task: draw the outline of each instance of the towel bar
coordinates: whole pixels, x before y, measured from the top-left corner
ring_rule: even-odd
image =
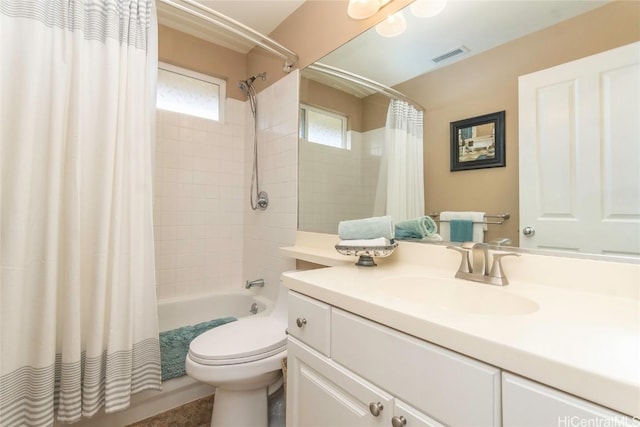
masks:
[[[510,218],[510,213],[505,213],[503,214],[486,214],[485,217],[490,218],[497,218],[497,221],[490,221],[488,220],[479,222],[475,221],[472,223],[477,224],[492,224],[501,225]],[[451,222],[447,220],[442,220],[438,219],[440,214],[437,212],[433,212],[427,215],[433,218],[435,222]]]

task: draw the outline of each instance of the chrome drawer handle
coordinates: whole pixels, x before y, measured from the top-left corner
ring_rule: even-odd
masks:
[[[297,326],[301,328],[305,325],[307,324],[307,320],[304,318],[297,318],[296,321]]]
[[[369,409],[371,413],[374,417],[378,417],[383,409],[384,408],[382,403],[380,402],[371,402],[369,405]]]
[[[407,423],[407,421],[405,417],[401,416],[394,416],[391,421],[392,427],[402,427],[406,425]]]

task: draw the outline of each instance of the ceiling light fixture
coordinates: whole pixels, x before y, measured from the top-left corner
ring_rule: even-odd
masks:
[[[354,19],[365,19],[370,17],[374,15],[384,6],[392,0],[349,0],[348,7],[347,11],[349,16]]]
[[[414,16],[421,17],[432,17],[442,12],[447,4],[447,0],[416,0],[410,5],[411,12]]]
[[[397,36],[401,34],[405,31],[407,27],[407,23],[403,13],[400,11],[396,13],[389,16],[383,21],[375,26],[376,32],[380,35],[386,37],[393,37]]]

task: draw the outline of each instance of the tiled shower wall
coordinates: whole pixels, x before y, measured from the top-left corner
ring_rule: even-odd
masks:
[[[381,155],[385,129],[381,128],[362,133],[351,131],[349,135],[352,147],[348,150],[336,148],[301,140],[299,158],[300,166],[299,225],[301,230],[337,234],[339,220],[363,218],[383,214],[375,212],[376,195]]]
[[[295,268],[295,261],[279,254],[279,247],[294,245],[297,226],[297,186],[298,138],[299,72],[296,70],[289,75],[270,86],[258,94],[258,152],[260,189],[268,193],[270,201],[268,209],[264,211],[252,211],[249,207],[249,194],[253,154],[253,119],[248,107],[246,119],[245,158],[244,227],[244,278],[249,280],[263,278],[267,284],[262,292],[271,298],[276,298],[281,272]]]
[[[278,284],[280,272],[294,267],[294,261],[279,256],[277,248],[294,244],[297,225],[297,140],[298,72],[296,71],[258,94],[259,114],[259,159],[261,188],[269,193],[271,203],[267,211],[252,212],[249,206],[249,190],[253,153],[253,122],[248,103],[232,99],[226,100],[226,121],[221,123],[165,111],[158,111],[155,174],[154,219],[158,299],[198,295],[241,287],[244,281],[262,277],[270,284]],[[270,286],[262,291],[274,296],[278,287]]]

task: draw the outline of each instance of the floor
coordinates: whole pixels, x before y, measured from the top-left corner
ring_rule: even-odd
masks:
[[[211,420],[211,416],[214,399],[214,395],[206,397],[181,406],[127,426],[125,427],[209,427]]]

